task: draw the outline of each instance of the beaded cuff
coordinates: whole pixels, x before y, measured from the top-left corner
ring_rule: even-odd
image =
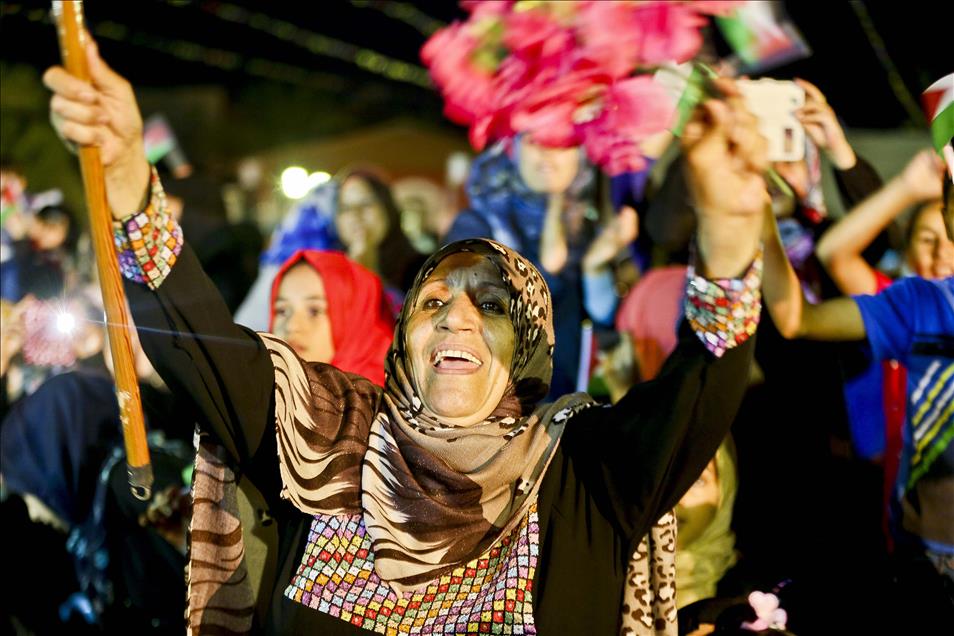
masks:
[[[145,210],[113,223],[114,241],[122,275],[130,281],[147,284],[151,289],[157,289],[168,275],[182,249],[183,235],[178,223],[169,214],[164,191],[155,168],[152,168],[149,201]]]
[[[761,286],[763,266],[763,258],[761,248],[749,268],[741,278],[711,280],[695,274],[694,257],[690,262],[687,274],[687,283],[685,303],[685,315],[693,330],[708,350],[720,358],[726,351],[741,344],[754,334],[758,325],[761,311]]]

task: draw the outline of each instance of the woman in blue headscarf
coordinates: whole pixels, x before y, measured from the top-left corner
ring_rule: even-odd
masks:
[[[475,159],[467,186],[470,208],[460,213],[444,239],[445,243],[476,237],[491,238],[516,250],[530,259],[543,273],[553,297],[556,338],[551,396],[585,388],[586,375],[580,375],[582,334],[581,325],[587,317],[598,323],[611,324],[617,303],[612,272],[606,267],[588,267],[587,254],[597,236],[598,212],[591,203],[596,173],[579,147],[551,148],[534,143],[526,134],[499,142]],[[619,240],[620,247],[635,237],[614,232],[613,240]]]

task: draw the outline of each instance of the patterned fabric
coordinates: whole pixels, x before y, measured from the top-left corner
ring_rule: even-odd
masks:
[[[283,494],[306,514],[362,514],[376,555],[375,573],[401,591],[417,588],[481,553],[512,530],[530,507],[568,418],[594,402],[585,393],[565,396],[552,404],[534,408],[547,391],[552,367],[553,335],[549,292],[538,271],[518,254],[492,241],[477,239],[452,243],[430,258],[417,277],[406,302],[386,364],[387,382],[383,396],[360,379],[320,365],[304,365],[283,341],[262,336],[272,355],[276,376],[276,415]],[[443,423],[421,400],[405,366],[405,328],[423,282],[444,258],[463,251],[484,255],[496,267],[510,291],[509,315],[514,326],[516,347],[510,369],[510,381],[498,408],[483,422],[461,429]]]
[[[440,577],[421,590],[401,594],[379,577],[374,568],[375,555],[361,515],[341,516],[317,515],[312,523],[307,545],[298,572],[285,591],[285,597],[364,629],[384,634],[443,634],[447,633],[536,634],[532,612],[532,585],[538,558],[539,530],[536,509],[534,504],[516,528],[482,555]]]
[[[911,489],[929,470],[937,458],[941,456],[954,439],[954,362],[948,362],[937,359],[930,364],[910,398],[911,416],[911,439],[910,466],[907,477],[906,489]]]
[[[626,580],[624,588],[620,632],[622,636],[675,636],[677,632],[676,577],[676,550],[677,524],[675,515],[671,511],[659,519],[648,535],[644,537],[628,564]]]
[[[119,261],[120,271],[125,278],[134,282],[147,284],[152,289],[157,289],[169,274],[181,250],[183,242],[183,235],[180,227],[168,212],[164,191],[155,168],[153,166],[151,177],[151,189],[149,202],[145,210],[127,217],[121,221],[113,221],[114,241]]]
[[[754,334],[759,322],[761,307],[761,284],[763,264],[761,248],[754,261],[741,279],[726,279],[710,280],[696,274],[694,262],[690,262],[687,274],[688,283],[686,289],[685,314],[693,330],[709,351],[719,358],[728,350],[741,344]]]
[[[249,633],[252,629],[254,597],[247,574],[243,536],[239,516],[235,475],[226,462],[224,449],[203,437],[199,443],[195,464],[193,487],[193,513],[190,531],[188,610],[188,631],[189,635],[210,634],[223,635]]]

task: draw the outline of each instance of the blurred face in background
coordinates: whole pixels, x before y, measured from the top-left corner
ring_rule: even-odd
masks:
[[[709,463],[703,472],[678,503],[674,510],[678,523],[677,548],[691,543],[700,536],[713,520],[719,505],[720,493],[720,487],[715,458]]]
[[[339,192],[338,211],[335,218],[336,229],[340,238],[351,254],[363,252],[367,249],[378,247],[389,230],[387,214],[370,185],[362,178],[354,176],[345,180]]]
[[[521,177],[529,188],[535,192],[549,194],[558,194],[566,192],[579,172],[581,159],[579,147],[556,148],[546,147],[535,143],[525,134],[519,141],[518,169]]]
[[[919,276],[929,279],[939,279],[954,275],[954,243],[949,236],[942,210],[941,202],[935,201],[921,207],[916,213],[912,221],[906,253],[909,266]]]
[[[35,219],[30,225],[28,231],[28,237],[35,250],[46,251],[56,249],[65,243],[69,230],[69,221],[47,221],[39,219]]]
[[[395,201],[401,212],[401,229],[418,252],[428,254],[437,248],[437,238],[447,231],[443,218],[446,214],[447,198],[443,190],[434,183],[426,179],[415,177],[408,177],[395,182],[392,186],[392,191]]]
[[[327,299],[323,279],[313,267],[306,263],[299,263],[287,271],[281,282],[275,302],[273,332],[288,343],[304,360],[329,363],[333,359],[335,351],[330,320],[327,310]]]

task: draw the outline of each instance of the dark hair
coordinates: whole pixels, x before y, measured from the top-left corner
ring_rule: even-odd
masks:
[[[24,176],[22,166],[6,156],[0,156],[0,171],[11,172],[23,177]]]
[[[416,251],[401,229],[400,210],[393,198],[389,185],[378,175],[367,169],[351,169],[341,174],[338,178],[341,185],[351,178],[358,178],[367,184],[386,215],[388,226],[386,234],[378,247],[378,263],[381,270],[378,274],[391,286],[406,292],[411,286],[418,269],[424,259]]]
[[[79,237],[79,228],[74,215],[70,209],[62,205],[46,205],[35,213],[35,219],[46,224],[53,225],[66,225],[66,234],[63,245],[64,249],[71,252],[74,250]]]

